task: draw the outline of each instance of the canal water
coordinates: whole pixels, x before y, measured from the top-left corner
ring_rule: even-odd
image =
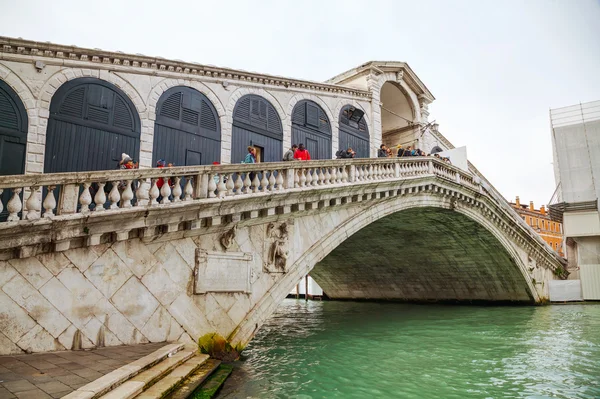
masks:
[[[341,302],[318,302],[286,299],[244,352],[244,359],[235,363],[235,369],[217,398],[284,398],[305,399],[328,398],[454,398],[458,399],[477,398],[600,398],[600,304],[557,305],[540,307],[494,307],[415,305],[387,303]]]

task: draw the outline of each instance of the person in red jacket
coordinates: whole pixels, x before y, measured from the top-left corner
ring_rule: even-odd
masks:
[[[294,158],[300,160],[311,160],[310,154],[309,153],[304,146],[305,145],[301,143],[298,147],[294,154]]]

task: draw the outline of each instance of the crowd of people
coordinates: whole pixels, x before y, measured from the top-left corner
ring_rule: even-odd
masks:
[[[396,146],[397,151],[395,156],[393,150],[382,143],[378,152],[378,158],[395,157],[429,156],[433,156],[447,163],[451,163],[450,158],[441,156],[437,153],[431,154],[427,154],[420,149],[409,146],[405,148],[401,145]]]

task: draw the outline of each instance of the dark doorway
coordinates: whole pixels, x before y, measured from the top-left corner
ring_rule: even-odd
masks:
[[[135,107],[126,94],[110,83],[94,78],[79,78],[66,83],[59,88],[53,97],[50,106],[50,115],[48,127],[44,168],[44,173],[108,170],[117,168],[123,152],[138,161],[140,141],[140,119]]]
[[[277,162],[282,160],[283,141],[283,130],[281,121],[277,112],[271,103],[259,96],[255,95],[248,95],[241,97],[237,102],[233,114],[232,149],[232,163],[238,163],[245,159],[248,146],[253,146],[261,149],[261,162]]]
[[[369,132],[367,124],[364,118],[364,112],[350,105],[345,105],[340,112],[339,135],[339,149],[344,150],[350,147],[356,152],[356,158],[365,158],[370,157]]]
[[[332,135],[330,122],[324,110],[317,104],[308,100],[302,100],[294,108],[292,115],[292,144],[298,144],[303,143],[309,151],[312,159],[331,159],[331,139]],[[309,145],[313,147],[311,151]]]
[[[220,123],[217,112],[212,103],[205,95],[190,87],[178,86],[165,91],[161,96],[157,105],[157,114],[154,131],[153,160],[153,166],[160,159],[164,159],[168,163],[172,163],[176,166],[210,164],[214,162],[220,162],[221,140],[221,134]]]
[[[0,79],[0,176],[24,174],[25,170],[26,148],[27,139],[28,119],[26,111],[22,102],[15,91],[7,84]],[[5,190],[0,197],[3,206],[3,210],[0,214],[0,221],[5,221],[8,215],[6,205],[12,194],[11,190]]]

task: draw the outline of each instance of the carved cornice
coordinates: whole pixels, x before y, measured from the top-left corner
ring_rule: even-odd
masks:
[[[244,71],[160,58],[114,52],[70,46],[24,40],[0,36],[0,59],[9,59],[3,55],[9,55],[40,58],[77,61],[99,66],[101,65],[105,68],[112,66],[120,66],[136,68],[143,70],[172,72],[190,76],[201,76],[226,80],[234,80],[274,86],[282,86],[289,89],[301,89],[334,94],[340,94],[366,98],[370,98],[372,93],[339,85],[288,78]]]

